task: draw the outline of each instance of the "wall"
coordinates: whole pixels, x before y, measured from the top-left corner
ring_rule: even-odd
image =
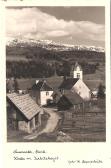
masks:
[[[87,101],[91,99],[91,91],[90,90],[82,80],[78,80],[74,86],[73,85],[72,91],[74,91],[78,94],[79,94],[81,98],[84,98],[82,99]]]
[[[30,96],[31,96],[33,100],[37,102],[37,104],[40,104],[40,91],[36,91],[32,90],[30,92]]]
[[[47,100],[50,100],[48,99],[53,100],[52,96],[53,92],[54,91],[49,91],[48,90],[49,94],[50,95],[46,95],[46,93],[47,91],[43,91],[42,90],[40,94],[41,102],[40,101],[41,105],[47,105]]]
[[[83,77],[83,71],[79,69],[81,68],[77,67],[76,71],[73,72],[73,78],[78,78],[77,75],[78,72],[80,74],[80,78],[82,81]]]
[[[30,133],[30,129],[29,122],[23,121],[18,121],[18,129],[26,132]]]

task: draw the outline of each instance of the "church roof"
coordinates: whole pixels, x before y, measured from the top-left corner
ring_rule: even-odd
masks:
[[[68,79],[64,79],[64,80],[60,86],[59,85],[59,89],[63,89],[70,90],[76,83],[79,79],[77,78],[66,78]]]
[[[37,104],[29,95],[30,94],[21,94],[23,95],[15,93],[9,93],[11,94],[7,94],[8,101],[9,99],[14,105],[17,109],[19,109],[20,112],[29,120],[30,120],[38,113],[42,110]]]
[[[32,90],[46,91],[49,91],[54,90],[45,82],[47,81],[39,81],[36,85],[36,83],[32,86]]]

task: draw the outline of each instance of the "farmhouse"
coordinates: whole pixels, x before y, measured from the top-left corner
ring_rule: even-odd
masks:
[[[43,109],[40,108],[36,103],[30,96],[29,94],[22,94],[14,93],[10,93],[8,94],[7,95],[7,114],[8,126],[12,127],[14,129],[25,131],[25,132],[30,133],[34,130],[40,125],[41,125],[41,116],[43,113]]]
[[[35,81],[37,82],[32,86],[30,94],[32,97],[37,103],[37,104],[42,105],[40,106],[46,105],[51,101],[53,100],[52,96],[53,92],[53,89],[49,86],[45,80],[40,80],[42,81],[37,80],[39,81]]]

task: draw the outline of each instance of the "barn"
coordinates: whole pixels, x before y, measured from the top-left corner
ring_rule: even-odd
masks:
[[[37,127],[41,125],[41,116],[44,112],[43,109],[38,106],[35,101],[31,98],[29,94],[22,94],[14,93],[10,93],[8,94],[7,95],[7,118],[8,126],[12,128],[17,130],[21,130],[26,132],[29,133],[33,132]]]

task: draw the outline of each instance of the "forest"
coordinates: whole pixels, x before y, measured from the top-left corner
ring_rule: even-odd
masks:
[[[6,51],[7,58],[6,59],[6,74],[7,78],[11,77],[20,78],[25,77],[23,78],[32,77],[48,77],[53,76],[56,70],[57,75],[62,76],[69,76],[72,66],[74,66],[75,62],[78,61],[82,67],[83,69],[84,74],[93,74],[98,69],[99,65],[101,62],[105,62],[105,53],[102,52],[88,51],[73,50],[69,51],[63,51],[47,50],[43,48],[39,47],[32,47],[34,46],[28,47],[23,47],[17,46],[11,47],[7,46]]]

